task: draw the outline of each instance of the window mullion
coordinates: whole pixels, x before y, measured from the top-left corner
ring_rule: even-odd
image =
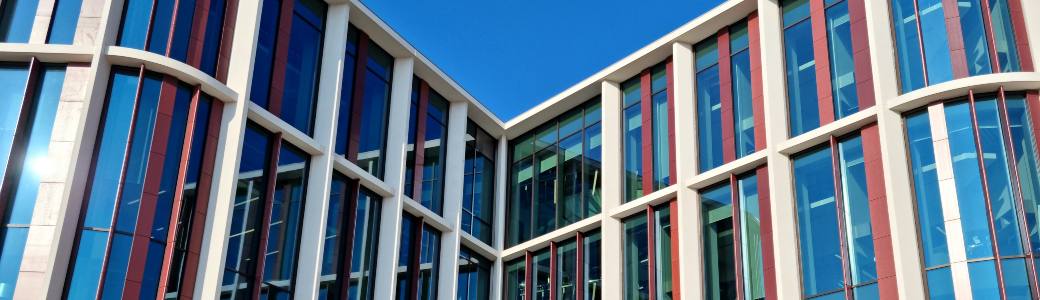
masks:
[[[829,146],[832,160],[833,186],[835,194],[834,198],[836,213],[837,224],[839,236],[841,258],[843,281],[842,288],[844,292],[845,299],[852,299],[851,282],[851,267],[849,263],[849,244],[846,229],[844,209],[845,211],[845,198],[843,194],[842,180],[843,176],[841,168],[841,158],[839,148],[839,143],[836,137],[830,135],[829,140]]]
[[[986,208],[986,213],[988,221],[988,231],[992,245],[993,256],[997,275],[997,282],[1000,293],[1002,299],[1006,298],[1005,285],[999,247],[995,227],[992,203],[989,193],[988,177],[983,155],[984,154],[981,143],[981,138],[979,134],[975,95],[973,90],[969,90],[969,106],[971,118],[971,124],[975,147],[976,154],[982,185],[982,192]]]

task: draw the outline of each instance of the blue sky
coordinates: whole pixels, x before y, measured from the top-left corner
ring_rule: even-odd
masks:
[[[501,119],[506,121],[580,81],[716,6],[724,0],[687,0],[683,1],[639,0],[543,0],[521,1],[483,0],[362,0],[364,4]]]

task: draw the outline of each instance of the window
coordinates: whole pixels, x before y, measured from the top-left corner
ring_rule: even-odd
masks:
[[[582,256],[581,262],[582,268],[581,273],[583,280],[577,280],[581,286],[578,291],[582,296],[575,298],[581,300],[599,300],[603,298],[602,291],[602,275],[601,234],[597,231],[585,235],[581,239],[582,248],[578,251]]]
[[[782,3],[784,26],[784,42],[786,62],[786,75],[789,116],[790,136],[796,136],[820,126],[820,115],[817,90],[816,66],[817,62],[813,50],[812,27],[810,17],[808,0],[789,0]]]
[[[406,164],[407,168],[404,189],[406,195],[436,213],[441,214],[443,201],[445,163],[447,147],[447,131],[449,102],[439,94],[431,89],[425,81],[417,78],[413,82],[413,91],[411,105],[411,117],[409,131]]]
[[[11,43],[28,43],[37,17],[37,13],[39,9],[49,10],[53,13],[46,17],[50,18],[49,22],[40,24],[48,24],[47,37],[46,42],[50,44],[72,44],[78,21],[82,0],[44,1],[43,5],[49,5],[49,7],[39,7],[41,0],[13,0],[4,2],[0,9],[0,42]]]
[[[312,133],[315,101],[316,102],[326,8],[326,3],[318,0],[263,0],[259,34],[254,62],[253,76],[249,96],[252,101],[307,135]],[[279,20],[291,20],[288,24]]]
[[[405,214],[402,219],[402,232],[398,266],[397,271],[397,299],[419,299],[423,300],[436,299],[437,294],[439,267],[440,239],[440,232],[428,225],[420,218]]]
[[[491,270],[493,266],[493,262],[472,253],[474,252],[462,247],[459,252],[458,281],[457,300],[480,300],[489,299],[490,295],[489,291],[491,283]]]
[[[72,272],[65,292],[69,294],[152,298],[168,293],[177,293],[181,282],[195,279],[181,274],[181,268],[197,268],[197,260],[182,262],[185,244],[190,244],[190,235],[175,235],[192,230],[184,217],[173,218],[173,213],[195,205],[198,198],[193,188],[209,187],[209,170],[200,170],[201,160],[211,160],[215,149],[205,149],[205,141],[215,134],[209,127],[218,128],[219,119],[209,116],[209,111],[221,105],[212,104],[209,97],[190,86],[179,83],[173,78],[136,69],[114,67],[101,129],[95,151],[95,162],[88,186],[85,213],[81,219],[72,262]],[[124,287],[128,282],[138,285],[139,294],[127,295]],[[169,241],[174,245],[173,254],[179,260],[167,261],[165,257]],[[188,170],[181,170],[181,161],[188,161]],[[169,282],[158,282],[165,272]],[[189,115],[192,106],[196,107],[195,116]],[[117,169],[100,166],[123,166]],[[206,172],[207,176],[199,176],[200,172]],[[141,272],[128,272],[131,268]]]
[[[381,198],[359,184],[357,180],[356,181],[334,172],[330,190],[329,207],[326,223],[325,241],[321,267],[321,281],[319,285],[319,299],[373,299],[375,278],[375,266],[381,208]],[[340,274],[350,274],[345,277]]]
[[[760,100],[753,100],[751,65],[751,46],[757,47],[757,43],[750,44],[747,20],[728,27],[716,36],[697,44],[695,48],[697,133],[699,152],[698,161],[699,171],[704,172],[755,152],[757,147],[755,140],[755,126],[754,105]]]
[[[892,261],[880,260],[874,251],[892,251],[889,249],[875,249],[873,232],[876,225],[871,223],[873,214],[883,215],[888,213],[883,209],[871,204],[871,198],[884,196],[868,194],[868,169],[880,171],[876,165],[880,156],[878,151],[872,150],[867,157],[864,148],[865,140],[876,141],[876,127],[872,125],[861,131],[864,136],[855,135],[839,139],[832,137],[829,145],[800,154],[793,158],[794,182],[802,270],[803,294],[806,298],[843,296],[847,293],[858,295],[877,294],[878,265],[888,264]],[[881,184],[876,179],[869,184]],[[883,220],[888,218],[874,216]]]
[[[857,92],[857,81],[855,73],[855,61],[853,56],[854,44],[851,28],[850,2],[846,0],[827,0],[827,7],[825,13],[827,31],[830,68],[830,76],[834,114],[834,119],[840,119],[859,111],[859,104]]]
[[[495,192],[495,160],[498,141],[470,120],[467,125],[465,156],[461,228],[465,231],[488,245],[492,245]]]
[[[169,0],[127,0],[124,5],[122,22],[117,41],[118,46],[144,50],[172,58],[190,65],[216,78],[222,47],[225,52],[230,50],[230,45],[222,43],[224,28],[225,14],[235,12],[227,12],[228,2],[238,0],[214,0],[210,1],[188,0],[173,1]],[[69,32],[52,32],[50,38],[65,40],[71,43],[75,23]],[[225,60],[221,65],[221,73],[226,73],[227,64]],[[63,0],[58,2],[58,11],[62,9]],[[79,14],[77,6],[74,13]],[[203,12],[196,16],[195,12]]]
[[[507,213],[507,245],[515,245],[594,215],[600,213],[601,157],[601,111],[599,99],[593,99],[580,106],[548,122],[541,127],[512,141],[511,195]]]
[[[391,75],[394,58],[367,37],[365,33],[352,26],[348,30],[343,77],[336,133],[335,151],[377,177],[383,177],[385,165],[386,132],[387,128],[391,85]]]
[[[531,299],[581,300],[602,299],[600,252],[601,237],[599,231],[587,233],[579,232],[575,237],[556,242],[550,242],[549,247],[533,252],[528,252],[525,256],[506,263],[504,299],[528,299],[523,296],[531,293]],[[532,271],[527,274],[524,269]]]
[[[667,61],[645,70],[638,76],[622,83],[623,139],[623,153],[625,170],[625,202],[630,201],[672,184],[674,179],[674,168],[671,164],[674,144],[669,137],[673,133],[671,108],[672,104],[671,79],[671,62]]]
[[[954,283],[952,278],[967,278],[970,284],[972,296],[980,298],[999,297],[1002,291],[1008,295],[1030,295],[1031,285],[1026,274],[1036,274],[1035,267],[1024,260],[1026,251],[1038,250],[1037,218],[1033,208],[1037,207],[1037,158],[1033,118],[1037,113],[1029,105],[1038,100],[1036,94],[1006,93],[979,95],[969,92],[968,99],[932,104],[927,110],[907,115],[906,129],[911,143],[911,160],[923,251],[930,293],[935,297],[953,298],[953,293],[941,291]],[[960,219],[944,222],[943,204],[958,207]],[[937,194],[937,186],[944,181],[953,181],[955,196]],[[933,169],[950,168],[952,174],[934,173]],[[953,268],[949,266],[965,264],[967,268]],[[931,130],[934,128],[946,128],[945,132]],[[964,251],[950,250],[962,246]],[[950,229],[951,222],[959,226]],[[948,242],[962,241],[963,245]]]
[[[759,185],[766,189],[765,167],[760,167],[757,172],[739,177],[732,176],[729,181],[701,192],[701,209],[704,222],[703,229],[706,299],[737,299],[739,293],[742,299],[766,299],[765,278],[762,254],[763,244],[760,238],[763,226],[770,226],[762,223],[761,215],[768,212],[768,203],[759,203],[759,193],[766,194],[768,190],[760,190]]]
[[[0,208],[0,214],[3,218],[3,225],[0,229],[0,265],[4,268],[0,273],[0,283],[4,288],[0,293],[0,298],[11,299],[15,289],[29,233],[41,181],[46,172],[43,162],[49,158],[48,151],[65,77],[65,65],[42,65],[34,59],[30,64],[0,63],[0,81],[14,88],[0,90],[0,157],[0,174],[5,182],[1,202],[7,206]],[[34,81],[30,82],[30,73],[34,73]]]
[[[678,270],[672,268],[672,253],[676,250],[677,244],[673,244],[672,237],[678,234],[676,227],[672,227],[672,211],[677,203],[673,201],[658,207],[647,207],[645,211],[636,215],[623,220],[624,233],[623,238],[623,299],[650,299],[650,293],[654,292],[653,299],[673,299],[673,282],[678,283]]]
[[[508,300],[525,300],[527,295],[526,284],[526,259],[522,257],[509,262],[505,263],[503,299]]]

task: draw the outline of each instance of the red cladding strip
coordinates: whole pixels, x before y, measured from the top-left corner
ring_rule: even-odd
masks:
[[[146,167],[142,193],[139,204],[135,229],[133,234],[131,248],[125,281],[126,287],[123,291],[122,299],[137,299],[140,295],[140,286],[147,261],[148,251],[155,214],[158,196],[163,175],[165,156],[168,143],[168,137],[173,116],[176,99],[178,80],[171,76],[164,76],[162,83],[157,113]],[[111,270],[119,272],[123,270]]]
[[[216,79],[222,82],[226,82],[228,69],[230,60],[230,53],[232,46],[232,42],[234,34],[236,17],[237,16],[238,0],[226,0],[227,4],[224,15],[223,26],[221,34],[221,42],[219,50],[219,56],[216,74]]]
[[[867,188],[872,235],[875,247],[875,257],[878,276],[878,288],[882,299],[898,299],[898,292],[896,282],[896,274],[894,270],[894,260],[885,188],[883,166],[878,128],[875,123],[862,129],[861,133]]]
[[[339,269],[336,274],[351,274],[352,266],[353,243],[355,230],[354,229],[359,193],[359,181],[355,180],[351,180],[343,189],[341,198],[344,203],[340,206],[344,209],[345,216],[341,219],[338,230],[343,236],[340,241],[340,245],[338,259],[340,258]],[[350,284],[349,283],[350,278],[347,276],[337,276],[336,280],[339,298],[346,298],[345,295],[349,295]],[[327,213],[338,213],[331,211]]]
[[[669,161],[669,172],[670,184],[677,184],[677,169],[675,145],[676,143],[676,121],[675,116],[674,77],[673,62],[670,58],[666,66],[666,70],[667,86],[666,90],[668,101],[667,107],[668,113],[668,122],[669,126],[668,131]]]
[[[171,14],[169,22],[169,27],[167,35],[166,48],[166,53],[163,55],[169,57],[172,51],[173,39],[174,41],[177,26],[177,22],[180,3],[180,0],[173,0],[174,4],[172,8]],[[154,13],[153,16],[153,23],[154,21]],[[154,2],[158,4],[158,1]]]
[[[764,94],[762,80],[762,69],[760,39],[760,30],[757,12],[751,14],[748,18],[748,31],[749,43],[750,65],[752,89],[752,100],[753,112],[755,148],[757,152],[766,149],[766,139],[764,115]]]
[[[741,250],[742,240],[744,238],[741,234],[741,220],[744,218],[741,212],[740,193],[738,186],[738,180],[735,175],[731,174],[729,178],[731,201],[731,226],[733,234],[732,238],[733,242],[733,255],[735,286],[740,287],[744,287],[743,260],[741,259],[743,255]],[[741,291],[736,294],[736,300],[745,300],[745,295]]]
[[[361,115],[363,112],[363,101],[366,73],[366,67],[370,40],[365,32],[359,32],[357,48],[357,55],[354,74],[353,92],[350,99],[348,100],[351,106],[350,115],[349,133],[346,158],[350,161],[357,162],[360,140],[360,135]]]
[[[187,59],[186,63],[196,68],[200,68],[203,47],[205,40],[205,34],[208,21],[209,13],[210,0],[197,0],[194,12],[187,54]],[[221,0],[213,0],[216,1],[223,1]]]
[[[270,227],[274,202],[271,198],[275,195],[276,183],[276,176],[278,164],[279,154],[282,142],[281,133],[274,133],[271,138],[273,142],[270,145],[268,161],[264,175],[266,179],[265,195],[262,200],[263,211],[260,217],[261,222],[259,232],[257,249],[255,249],[255,261],[252,277],[251,292],[252,294],[251,299],[259,299],[259,295],[263,279],[263,272],[265,269],[266,255],[266,249],[268,248]]]
[[[424,223],[424,219],[418,218],[419,221],[414,223],[414,230],[411,253],[412,253],[408,268],[410,277],[408,284],[407,299],[418,299],[418,285],[420,277],[420,264],[421,262],[420,257],[422,246],[422,239]]]
[[[213,186],[213,176],[217,147],[220,141],[220,131],[223,108],[223,102],[214,100],[211,104],[211,112],[209,116],[206,139],[196,194],[191,229],[185,261],[184,270],[181,275],[181,286],[178,293],[178,298],[183,300],[192,299],[194,292],[201,250],[210,193]]]
[[[529,299],[534,299],[533,294],[533,284],[534,286],[533,277],[533,273],[532,266],[533,268],[532,259],[532,255],[529,251],[525,253],[525,283],[524,287],[525,289],[524,298]]]
[[[969,104],[972,126],[972,131],[975,142],[976,154],[981,180],[983,191],[989,191],[987,171],[984,159],[980,134],[977,116],[976,101],[974,91],[969,90]],[[984,199],[989,225],[990,242],[992,246],[993,253],[1001,253],[998,242],[996,239],[997,234],[995,227],[992,202],[989,193],[983,193]],[[997,254],[994,258],[997,277],[998,288],[1000,292],[1000,299],[1007,299],[1005,293],[1005,285],[1003,275],[1002,257]]]
[[[954,78],[963,78],[968,76],[967,61],[962,34],[960,22],[958,0],[942,0],[943,9],[946,23],[947,38],[950,49],[952,67]]]
[[[820,126],[828,124],[834,121],[834,115],[830,63],[825,8],[824,0],[810,0],[812,36],[817,84],[818,107]]]
[[[1027,27],[1025,23],[1023,10],[1021,6],[1021,0],[1007,0],[1008,9],[1010,14],[1016,45],[1018,52],[1022,71],[1034,72],[1034,65],[1029,44],[1029,39],[1027,35]]]
[[[736,159],[735,148],[735,142],[734,113],[732,73],[729,27],[724,27],[718,33],[717,37],[719,75],[721,110],[721,121],[723,160],[725,164]]]
[[[677,284],[680,280],[680,257],[679,244],[677,240],[670,241],[671,249],[671,256],[672,284],[673,295],[672,300],[681,300],[681,284]],[[675,238],[679,237],[679,215],[678,202],[674,199],[672,199],[669,204],[670,216],[670,237]]]
[[[756,174],[759,202],[760,230],[760,234],[762,249],[765,293],[767,299],[778,299],[776,279],[777,278],[773,242],[772,228],[771,201],[767,166],[763,166],[756,169]]]
[[[418,201],[422,196],[423,168],[425,161],[425,152],[424,154],[426,125],[425,120],[428,112],[429,92],[429,85],[424,81],[419,78],[420,86],[420,91],[417,112],[415,117],[416,123],[416,132],[414,149],[413,184],[412,199]]]
[[[557,299],[558,296],[556,287],[557,287],[559,283],[557,279],[559,275],[557,268],[558,268],[557,254],[558,248],[558,244],[555,242],[550,242],[550,270],[549,299]]]
[[[653,182],[654,178],[653,153],[653,109],[651,96],[652,90],[650,69],[645,69],[640,76],[641,110],[642,128],[641,126],[642,142],[642,156],[643,172],[642,177],[643,191],[643,195],[648,195],[654,191],[654,186]]]
[[[42,70],[40,62],[35,56],[30,59],[28,76],[26,84],[23,88],[23,95],[21,101],[19,116],[15,129],[13,140],[13,147],[9,154],[8,161],[14,162],[23,161],[27,147],[23,146],[28,142],[28,136],[26,131],[32,122],[29,120],[32,109],[35,105],[31,103],[35,97],[36,88],[39,75]],[[0,170],[0,207],[8,208],[9,200],[12,198],[13,190],[18,174],[21,173],[22,164],[10,164],[7,168],[6,172]],[[6,217],[7,212],[0,209],[0,217]],[[10,134],[5,131],[5,135]]]
[[[576,237],[576,264],[578,266],[575,276],[575,292],[576,296],[575,299],[584,300],[585,288],[586,287],[584,270],[586,265],[584,261],[585,259],[584,253],[585,249],[584,243],[585,241],[585,233],[578,231]]]
[[[657,261],[655,246],[656,234],[655,229],[654,208],[651,206],[647,206],[645,212],[647,219],[646,229],[647,231],[647,243],[648,253],[647,257],[648,261],[648,280],[649,300],[657,300],[657,284],[656,275]]]
[[[178,167],[178,173],[175,186],[173,192],[173,202],[170,211],[167,234],[162,266],[158,283],[157,299],[160,300],[164,299],[158,295],[165,295],[169,282],[168,278],[175,249],[177,235],[180,224],[179,220],[183,205],[183,194],[185,175],[188,167],[188,163],[192,154],[190,152],[196,124],[196,113],[200,101],[199,99],[201,92],[199,87],[196,86],[188,111],[185,128],[185,132],[182,143],[181,158]],[[205,126],[204,122],[201,126]]]
[[[281,4],[274,55],[270,85],[269,97],[267,110],[276,116],[281,116],[281,108],[284,95],[284,84],[286,73],[286,69],[289,52],[294,4],[295,0],[282,0]]]
[[[989,1],[979,1],[981,5],[983,24],[988,47],[989,56],[991,64],[991,69],[993,73],[1001,73],[1002,67],[997,57],[998,50],[995,42],[996,40],[993,29],[992,19],[991,18]]]
[[[875,97],[873,84],[872,67],[872,61],[870,55],[868,39],[868,35],[865,12],[865,0],[848,0],[848,7],[850,19],[850,28],[852,39],[852,47],[854,68],[859,106],[860,110],[875,105]]]

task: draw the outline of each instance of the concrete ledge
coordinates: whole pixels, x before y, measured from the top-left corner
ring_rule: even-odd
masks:
[[[1002,85],[1006,91],[1033,90],[1040,89],[1040,72],[1013,72],[1011,73],[998,73],[969,77],[950,81],[922,88],[899,96],[888,101],[888,109],[901,113],[925,106],[932,102],[966,96],[969,90],[973,90],[978,93],[996,92]]]
[[[67,63],[71,62],[84,63],[90,63],[93,58],[93,48],[86,46],[81,46],[50,44],[1,43],[0,44],[0,61],[21,61],[28,62],[31,57],[35,57],[41,61],[51,63]]]
[[[182,62],[157,54],[141,50],[123,47],[111,46],[106,48],[105,54],[113,65],[134,66],[143,64],[149,70],[158,72],[177,77],[181,81],[189,84],[201,86],[202,91],[213,97],[228,103],[234,102],[238,98],[238,94],[223,83],[203,72]]]
[[[596,229],[601,227],[601,219],[607,217],[601,213],[584,219],[535,238],[511,247],[502,251],[500,255],[504,262],[523,255],[529,250],[533,251],[540,250],[548,246],[550,242],[558,242],[567,239],[574,238],[578,232],[583,232]]]

